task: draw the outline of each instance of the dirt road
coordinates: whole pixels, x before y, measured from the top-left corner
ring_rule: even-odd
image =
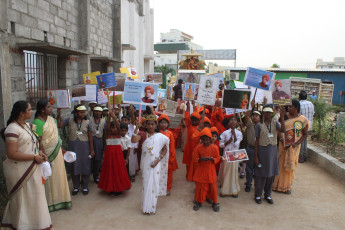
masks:
[[[71,230],[78,229],[129,229],[133,230],[144,229],[254,229],[345,229],[345,186],[311,163],[305,163],[298,166],[297,172],[291,195],[273,193],[274,205],[270,205],[265,201],[260,205],[256,204],[253,198],[255,192],[247,193],[243,190],[245,179],[240,179],[241,191],[238,198],[219,198],[220,206],[220,212],[216,213],[212,211],[211,205],[205,203],[201,209],[196,212],[192,210],[194,184],[185,180],[185,168],[182,162],[182,152],[178,151],[177,157],[180,168],[175,172],[171,196],[158,198],[157,213],[153,216],[146,216],[141,213],[141,174],[138,175],[130,190],[117,197],[110,197],[100,191],[94,183],[90,181],[90,194],[84,197],[81,193],[73,197],[73,208],[69,210],[64,210],[51,213],[54,229],[67,229]]]

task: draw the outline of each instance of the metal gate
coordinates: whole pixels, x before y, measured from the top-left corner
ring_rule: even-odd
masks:
[[[38,100],[45,98],[47,99],[46,90],[51,89],[58,89],[58,73],[57,60],[58,56],[56,55],[40,53],[24,50],[25,58],[25,72],[26,86],[25,84],[26,92],[26,96],[27,100],[31,103],[32,107],[35,107]]]

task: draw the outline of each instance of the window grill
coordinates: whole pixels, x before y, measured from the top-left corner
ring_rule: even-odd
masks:
[[[40,99],[47,98],[46,94],[46,90],[51,89],[58,89],[58,75],[57,60],[58,56],[56,55],[40,53],[29,51],[24,51],[25,59],[25,73],[26,85],[25,85],[27,101],[29,101],[34,108]]]

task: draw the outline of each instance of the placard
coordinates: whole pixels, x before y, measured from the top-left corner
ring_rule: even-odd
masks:
[[[97,93],[97,100],[98,104],[106,104],[108,101],[107,95],[104,93],[106,91],[99,90]]]
[[[115,74],[116,86],[114,87],[109,88],[110,91],[124,91],[124,84],[126,80],[126,74],[116,73]]]
[[[49,102],[51,106],[58,108],[65,108],[63,109],[71,108],[71,101],[69,91],[68,89],[60,89],[56,90],[47,90],[47,97]]]
[[[173,93],[172,86],[171,85],[167,85],[167,99],[170,99],[168,100],[172,99],[172,91]]]
[[[249,111],[247,109],[243,110],[245,109],[237,109],[229,108],[225,108],[225,112],[227,116],[228,115],[239,113]]]
[[[238,149],[240,150],[225,151],[223,155],[228,163],[237,162],[239,162],[249,160],[247,153],[245,149]]]
[[[159,87],[158,92],[158,100],[159,98],[163,98],[167,99],[167,90],[165,89],[160,89]]]
[[[83,75],[84,84],[97,84],[97,81],[96,76],[102,74],[98,71],[96,72],[95,72],[84,74]]]
[[[281,105],[291,105],[292,103],[290,87],[290,79],[286,79],[282,80],[273,80],[272,83],[273,86],[271,88],[273,104],[278,106]]]
[[[113,73],[107,73],[99,75],[96,76],[97,82],[99,89],[104,89],[114,87],[117,85],[116,82],[115,77],[115,73],[111,72]]]
[[[127,74],[127,77],[130,79],[139,79],[138,73],[137,72],[135,68],[133,67],[123,67],[125,68],[120,68],[120,72],[123,73]]]
[[[72,98],[77,98],[81,97],[86,96],[86,85],[82,84],[78,85],[73,85],[72,88]]]
[[[185,83],[183,90],[183,99],[186,100],[194,100],[195,84],[191,83]]]
[[[269,91],[270,90],[272,79],[273,81],[275,77],[275,73],[258,69],[253,68],[248,66],[245,77],[244,82],[245,85],[250,86],[261,89]]]
[[[92,85],[83,85],[85,88],[86,95],[85,96],[77,97],[73,97],[72,95],[72,101],[79,101],[77,100],[84,101],[97,101],[97,85],[94,85],[90,84]]]
[[[178,103],[174,101],[170,100],[166,100],[165,103],[166,101],[166,108],[163,112],[163,113],[169,115],[167,116],[175,117],[176,115],[176,114]]]
[[[200,78],[200,77],[205,75],[205,70],[180,70],[178,71],[178,75],[176,81],[177,83],[179,79],[182,79],[184,82],[193,83],[199,84]]]
[[[246,110],[249,109],[249,103],[250,105],[249,98],[250,100],[251,91],[247,90],[224,90],[224,93],[222,105],[223,108],[231,108],[242,109]]]
[[[149,73],[144,75],[146,76],[145,77],[144,82],[150,82],[154,83],[161,84],[163,83],[162,74],[163,73]]]
[[[181,105],[184,104],[186,104],[186,101],[179,99],[177,100],[177,104],[178,102],[176,110],[176,114],[183,114],[184,110],[181,109]]]
[[[293,129],[286,130],[286,132],[284,134],[284,147],[291,146],[294,142],[295,144],[295,128],[291,128]]]
[[[213,76],[214,75],[210,75],[208,76],[202,76],[200,79],[198,92],[197,101],[199,104],[208,105],[214,105],[217,97],[217,92],[219,88],[219,80],[218,78]]]
[[[174,129],[179,128],[180,124],[181,124],[182,116],[181,114],[176,114],[175,117],[169,116],[170,121],[169,125],[169,129],[170,128]]]
[[[125,82],[123,101],[124,103],[128,103],[139,104],[156,106],[157,105],[158,93],[158,84],[142,82],[126,81]]]

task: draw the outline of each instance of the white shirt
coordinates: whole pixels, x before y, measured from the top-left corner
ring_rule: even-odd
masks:
[[[132,136],[134,132],[134,131],[136,128],[136,126],[132,124],[128,124],[128,131],[127,136],[131,138],[132,138]],[[138,148],[138,144],[140,143],[132,143],[131,141],[131,148]]]
[[[220,145],[219,143],[220,148],[224,148],[224,151],[237,150],[239,149],[240,142],[241,142],[243,138],[242,134],[239,130],[235,129],[235,133],[237,140],[238,141],[234,142],[234,138],[233,137],[233,141],[229,144],[225,146],[224,143],[228,141],[232,136],[231,129],[229,129],[225,131],[220,135]]]
[[[127,150],[129,149],[127,148],[131,148],[131,139],[130,137],[126,135],[126,136],[120,138],[122,151]]]
[[[305,116],[310,122],[310,125],[309,130],[313,129],[312,128],[313,119],[314,113],[314,105],[310,101],[304,100],[300,100],[300,114]]]

